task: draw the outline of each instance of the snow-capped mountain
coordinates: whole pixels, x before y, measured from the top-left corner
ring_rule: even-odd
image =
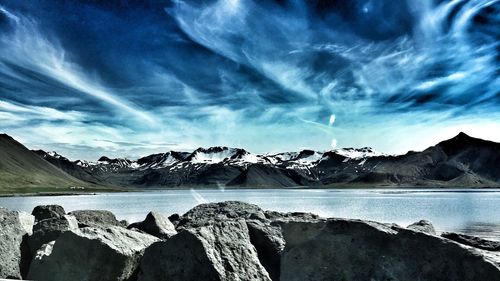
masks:
[[[362,148],[347,148],[337,149],[333,150],[333,152],[351,159],[355,159],[357,160],[366,158],[370,157],[385,156],[385,154],[378,152],[374,150],[370,147],[364,147]]]
[[[404,155],[392,156],[379,153],[368,147],[337,149],[323,152],[310,150],[269,154],[253,154],[241,148],[219,147],[199,148],[191,152],[182,152],[172,151],[146,156],[136,160],[102,157],[95,162],[81,160],[71,161],[55,152],[35,151],[38,155],[76,178],[96,183],[124,186],[163,186],[204,185],[216,186],[225,185],[250,186],[285,186],[345,184],[369,184],[373,183],[386,184],[402,183],[423,184],[439,182],[444,180],[469,181],[471,185],[495,183],[500,180],[497,173],[490,172],[487,168],[483,170],[472,170],[468,154],[460,154],[461,149],[468,151],[484,150],[493,156],[500,150],[497,144],[472,138],[462,133],[454,138],[443,142],[422,152],[410,152]],[[489,159],[492,164],[496,161]]]
[[[248,157],[250,153],[243,149],[236,148],[220,147],[211,147],[207,149],[203,148],[199,148],[186,158],[186,160],[195,163],[203,163],[212,164],[230,161],[231,160],[240,160],[246,158],[249,160],[254,160]]]
[[[208,148],[199,148],[192,152],[183,152],[171,151],[163,153],[149,155],[135,160],[131,160],[123,158],[111,158],[103,156],[95,162],[83,160],[78,160],[73,162],[55,152],[38,152],[41,156],[49,160],[56,161],[54,160],[63,161],[68,165],[70,163],[94,174],[99,173],[135,172],[151,170],[165,170],[178,173],[179,171],[196,170],[204,170],[207,166],[216,165],[235,167],[239,169],[246,168],[251,165],[258,164],[266,165],[285,169],[301,171],[309,175],[313,174],[311,169],[315,167],[318,163],[327,159],[332,154],[341,155],[347,160],[351,159],[356,160],[383,155],[368,148],[354,149],[352,148],[340,149],[327,152],[321,152],[310,150],[303,150],[299,152],[288,152],[273,154],[253,154],[243,149],[217,146]]]
[[[183,161],[191,154],[186,152],[169,151],[165,153],[155,154],[140,158],[135,162],[137,166],[144,169],[145,168],[159,169],[168,167],[172,165],[177,162]]]
[[[309,167],[313,165],[322,158],[324,152],[320,152],[311,150],[303,150],[299,152],[290,152],[280,153],[272,155],[266,155],[266,158],[273,164],[296,164],[302,166]]]

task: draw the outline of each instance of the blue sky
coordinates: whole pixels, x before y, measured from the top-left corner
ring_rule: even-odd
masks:
[[[279,0],[127,1],[57,0],[35,1],[0,0],[0,131],[10,134],[31,148],[54,150],[73,159],[94,160],[103,154],[113,157],[132,157],[171,150],[185,150],[218,145],[241,147],[256,153],[289,151],[303,149],[327,150],[337,147],[355,147],[370,146],[384,153],[403,153],[409,150],[420,150],[463,131],[477,137],[500,141],[499,21],[500,1],[401,1]]]

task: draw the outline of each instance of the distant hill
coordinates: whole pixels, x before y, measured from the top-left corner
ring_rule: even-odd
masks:
[[[318,187],[500,187],[500,144],[476,138],[460,133],[455,137],[441,142],[420,152],[409,152],[404,155],[395,156],[378,153],[370,148],[345,148],[322,152],[310,150],[259,155],[251,154],[243,149],[223,147],[199,148],[192,152],[180,152],[172,151],[146,156],[136,160],[102,157],[96,162],[82,161],[72,161],[54,152],[47,152],[39,150],[32,152],[8,136],[0,135],[0,186],[20,187],[27,186],[69,186],[87,184],[112,187],[132,187],[136,188],[159,187],[191,187],[195,186],[212,187],[223,186],[256,188],[309,186]]]
[[[41,191],[55,190],[59,188],[67,190],[72,187],[80,187],[88,185],[83,181],[71,176],[40,157],[9,136],[4,134],[0,134],[0,191],[4,193],[32,192]]]

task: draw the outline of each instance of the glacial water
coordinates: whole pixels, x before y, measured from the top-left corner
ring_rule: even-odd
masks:
[[[42,204],[60,204],[68,211],[80,209],[104,209],[112,211],[120,219],[125,219],[130,222],[142,220],[151,209],[168,215],[175,213],[182,214],[199,203],[233,200],[238,200],[256,204],[265,209],[286,212],[297,211],[314,213],[326,217],[354,218],[396,223],[404,226],[421,219],[431,220],[438,231],[458,231],[500,241],[500,189],[458,189],[454,190],[446,189],[421,190],[415,189],[373,189],[369,190],[349,189],[242,189],[236,190],[211,189],[189,190],[160,190],[139,192],[105,193],[94,195],[64,196],[6,197],[0,199],[0,206],[15,210],[30,212],[34,206]]]

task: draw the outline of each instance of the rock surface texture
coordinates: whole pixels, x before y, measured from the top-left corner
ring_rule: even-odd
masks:
[[[54,218],[58,218],[64,216],[66,213],[63,207],[59,205],[41,205],[37,206],[33,209],[32,214],[35,217],[35,221],[40,221],[45,219]]]
[[[258,254],[258,258],[269,274],[272,280],[280,280],[280,270],[281,254],[285,246],[285,242],[281,233],[281,228],[259,221],[254,220],[246,222],[249,233],[250,240],[256,249]]]
[[[152,235],[161,239],[167,239],[171,237],[177,233],[175,227],[169,219],[161,214],[153,211],[149,213],[146,217],[144,221],[131,224],[126,228],[131,229],[137,229],[146,233]]]
[[[97,227],[122,226],[124,225],[121,222],[117,220],[115,216],[112,212],[105,210],[76,210],[78,211],[73,211],[67,214],[75,216],[74,217],[77,219],[79,227],[86,227],[90,226]]]
[[[300,221],[320,218],[314,214],[299,212],[284,213],[273,211],[263,211],[259,206],[252,204],[236,201],[227,201],[225,202],[200,204],[190,210],[176,221],[178,229],[187,229],[199,226],[210,224],[215,221],[224,221],[245,220],[247,224],[248,233],[252,244],[257,250],[259,260],[269,274],[272,280],[280,280],[280,266],[281,254],[284,248],[285,243],[281,231],[280,225],[272,222],[281,221]]]
[[[434,281],[443,280],[500,280],[500,269],[493,259],[484,255],[479,251],[442,238],[417,231],[395,227],[373,222],[354,220],[330,219],[306,222],[290,222],[282,224],[286,246],[282,256],[281,267],[281,280],[299,281],[316,280],[374,280],[397,280],[401,281],[422,280]]]
[[[409,229],[422,232],[433,235],[436,235],[436,232],[434,227],[431,222],[430,222],[426,220],[421,220],[419,221],[414,223],[406,227]]]
[[[121,227],[112,226],[107,228],[86,227],[78,230],[64,233],[58,238],[52,246],[44,245],[33,260],[27,278],[31,280],[50,281],[85,280],[89,281],[108,280],[134,280],[139,263],[145,248],[159,240],[152,236],[128,230]]]
[[[462,244],[474,247],[480,249],[490,251],[496,251],[500,252],[500,242],[492,241],[487,240],[472,236],[464,234],[448,232],[445,232],[440,235],[443,237],[449,239]]]
[[[31,254],[35,254],[42,245],[55,240],[63,233],[67,231],[74,231],[78,229],[78,223],[75,217],[70,215],[64,215],[60,217],[54,217],[41,220],[36,223],[33,227],[33,234],[27,239]]]
[[[31,234],[32,228],[34,221],[34,217],[28,214],[8,210],[4,208],[0,208],[0,278],[9,278],[20,279],[24,270],[23,265],[23,257],[28,250],[24,242],[26,237]]]
[[[183,280],[187,281],[206,280],[234,281],[243,280],[270,280],[269,275],[259,261],[255,249],[251,243],[245,221],[229,221],[227,222],[214,222],[205,226],[184,230],[166,241],[154,243],[146,250],[141,263],[139,276],[138,280],[143,281],[172,280]]]
[[[182,216],[178,222],[177,228],[188,228],[202,226],[213,221],[218,220],[249,219],[265,220],[266,218],[262,209],[256,205],[246,203],[237,201],[227,201],[225,202],[201,204],[191,209]]]

